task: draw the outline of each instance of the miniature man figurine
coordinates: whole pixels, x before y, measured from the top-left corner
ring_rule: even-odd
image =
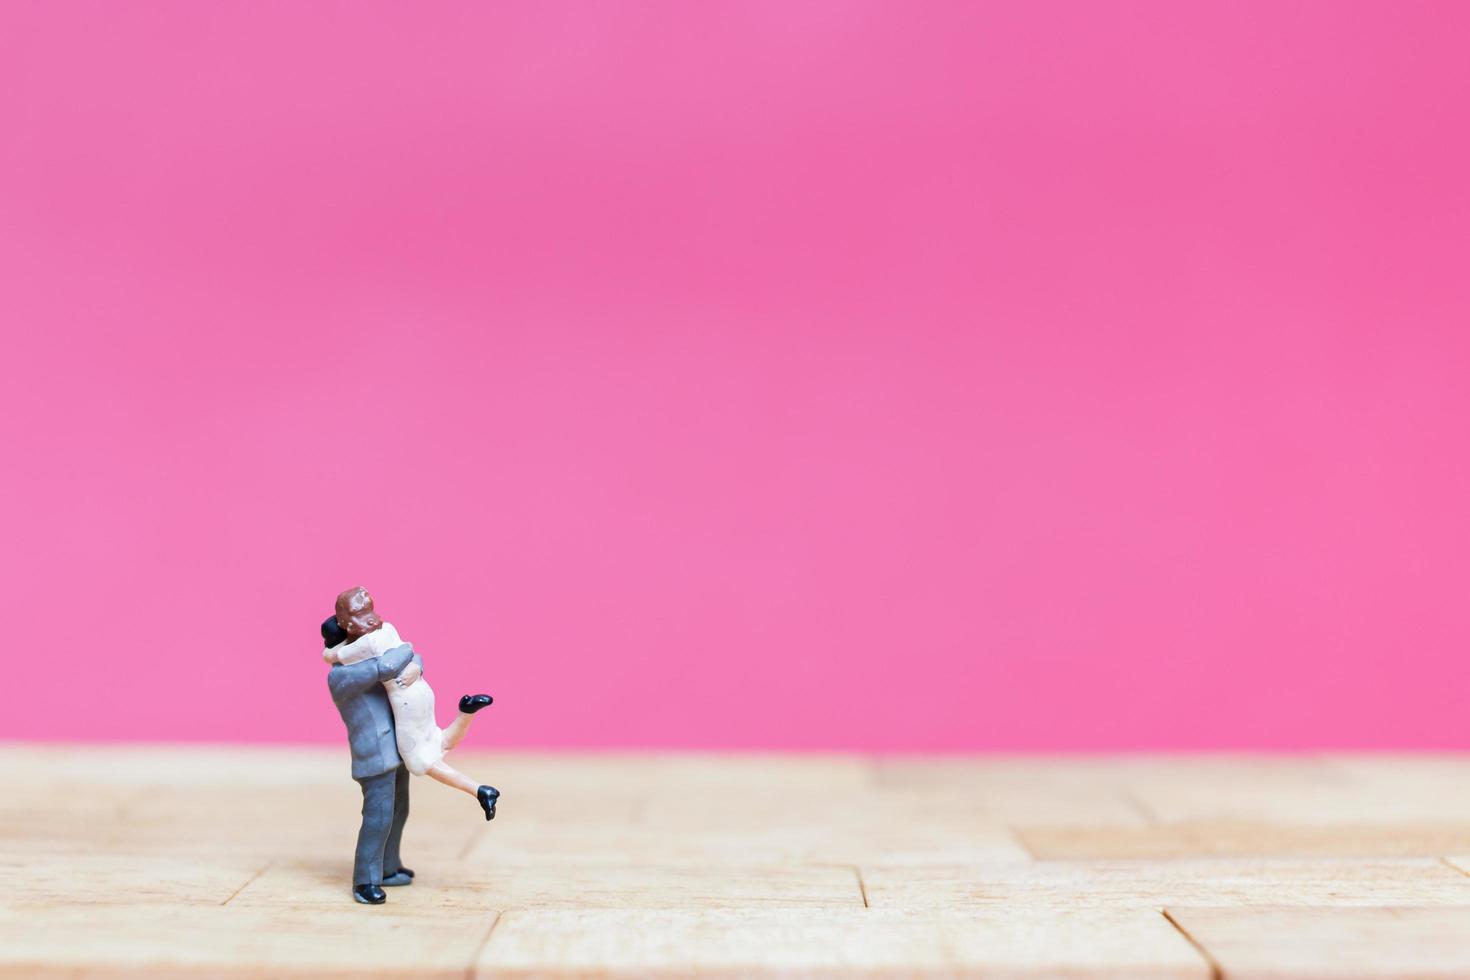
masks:
[[[464,736],[475,713],[494,702],[490,695],[467,695],[459,700],[459,717],[444,731],[433,722],[433,691],[422,679],[422,660],[375,611],[372,596],[360,587],[341,592],[336,601],[336,615],[322,624],[325,660],[333,665],[328,675],[329,688],[346,725],[353,758],[352,774],[362,787],[364,801],[354,865],[354,900],[367,904],[382,904],[386,898],[380,886],[409,885],[415,873],[402,866],[398,849],[408,814],[408,774],[427,775],[476,797],[487,821],[493,819],[499,794],[494,787],[478,784],[443,762],[443,755]]]

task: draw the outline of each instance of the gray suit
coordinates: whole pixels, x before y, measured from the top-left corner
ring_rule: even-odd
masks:
[[[404,643],[378,658],[332,667],[327,676],[331,695],[347,728],[352,756],[352,777],[360,783],[364,799],[354,864],[353,885],[382,883],[385,865],[392,872],[401,867],[399,848],[403,828],[409,813],[408,788],[409,773],[402,765],[397,749],[391,708],[382,684],[398,675],[411,660],[421,662],[409,644]]]

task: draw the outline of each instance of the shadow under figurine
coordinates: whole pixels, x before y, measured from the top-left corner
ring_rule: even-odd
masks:
[[[494,819],[499,792],[493,787],[477,783],[443,762],[444,755],[464,737],[475,713],[494,702],[488,694],[466,695],[459,700],[459,714],[446,730],[435,724],[433,691],[423,679],[422,660],[374,610],[372,596],[360,587],[341,592],[336,601],[336,613],[321,625],[330,692],[347,728],[352,758],[352,776],[362,787],[364,802],[354,861],[353,894],[356,902],[381,905],[387,899],[381,886],[410,885],[415,873],[402,865],[399,851],[402,833],[409,813],[408,775],[426,775],[477,798],[487,821]]]

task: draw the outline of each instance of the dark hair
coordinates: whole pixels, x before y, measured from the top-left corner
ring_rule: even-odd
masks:
[[[324,620],[321,626],[321,633],[325,648],[330,648],[349,639],[348,634],[342,629],[335,615]]]

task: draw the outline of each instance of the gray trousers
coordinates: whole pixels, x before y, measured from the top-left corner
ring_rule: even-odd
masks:
[[[362,823],[357,840],[354,864],[353,884],[382,884],[385,868],[391,873],[401,868],[400,845],[403,829],[409,814],[409,773],[401,763],[395,770],[357,780],[363,791]]]

